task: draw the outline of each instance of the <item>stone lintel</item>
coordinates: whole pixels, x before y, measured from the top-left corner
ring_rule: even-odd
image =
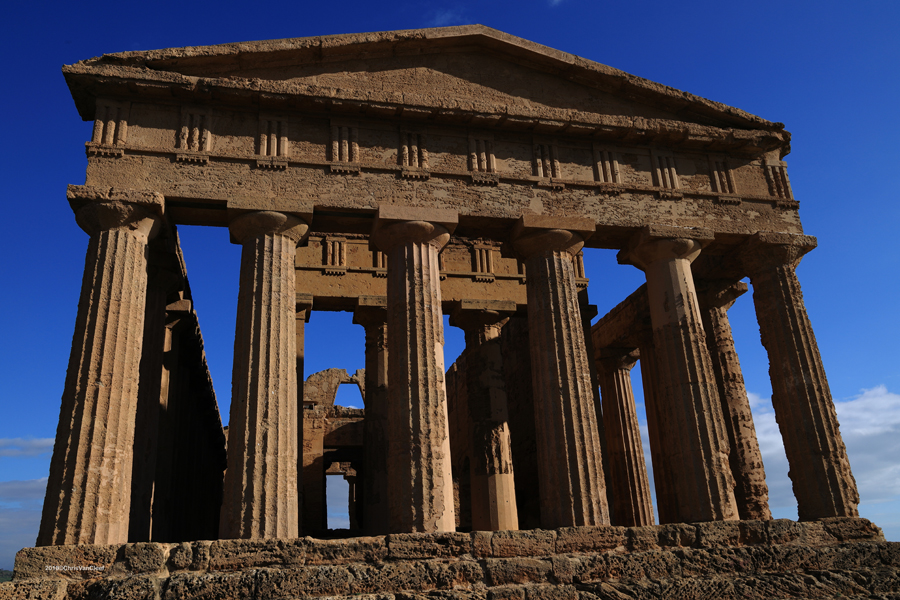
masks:
[[[453,311],[463,311],[470,310],[503,312],[515,312],[517,309],[517,305],[514,301],[500,300],[464,299],[459,301]]]
[[[149,212],[158,216],[164,216],[165,200],[163,194],[153,191],[80,185],[67,185],[67,198],[73,211],[77,213],[79,209],[90,203],[109,203],[118,202],[140,206]]]
[[[608,347],[595,349],[595,358],[598,360],[615,359],[624,363],[630,363],[632,368],[636,362],[640,357],[640,352],[638,348],[613,348]]]
[[[598,352],[604,348],[620,348],[638,346],[639,332],[651,330],[649,304],[645,283],[612,309],[592,326],[591,330],[594,345]]]
[[[582,241],[591,237],[597,228],[593,219],[581,217],[571,217],[527,214],[523,214],[513,227],[511,238],[515,242],[534,235],[556,230],[568,231],[581,237]]]
[[[451,234],[458,224],[458,212],[453,210],[424,207],[414,207],[390,205],[380,205],[376,216],[375,229],[398,222],[413,221],[424,221],[445,227]]]
[[[748,284],[742,281],[720,280],[706,280],[695,278],[695,286],[703,305],[710,308],[717,308],[721,307],[728,308],[741,296],[749,290]]]
[[[193,308],[192,304],[192,300],[188,299],[181,299],[174,302],[170,303],[166,306],[166,312],[171,313],[188,313],[192,312]]]
[[[357,308],[365,307],[382,308],[386,308],[387,304],[387,300],[386,296],[377,296],[372,295],[368,296],[358,296]]]
[[[256,195],[251,197],[229,197],[226,203],[229,221],[239,215],[247,212],[264,211],[274,211],[296,216],[309,223],[313,220],[313,203],[280,197],[268,198]]]

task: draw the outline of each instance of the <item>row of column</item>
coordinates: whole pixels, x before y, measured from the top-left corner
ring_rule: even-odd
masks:
[[[764,472],[745,389],[726,311],[747,286],[730,282],[705,282],[697,289],[689,266],[713,235],[703,231],[648,226],[618,258],[646,271],[651,330],[636,331],[644,381],[645,402],[660,521],[667,522],[770,518]],[[800,258],[811,246],[812,238],[759,233],[735,253],[738,269],[750,275],[763,344],[769,355],[775,413],[782,434],[801,521],[836,516],[856,516],[859,497],[840,434],[833,403],[794,269]],[[634,351],[610,349],[599,359],[604,418],[617,503],[613,506],[619,524],[647,524],[650,507],[646,469],[641,450],[629,372],[637,357]]]
[[[162,218],[162,198],[106,198],[81,203],[75,217],[91,236],[72,352],[38,545],[127,542],[130,471],[146,291],[146,245]],[[367,388],[376,390],[366,437],[386,441],[387,455],[367,457],[366,472],[386,474],[381,488],[371,490],[376,520],[386,517],[391,531],[452,531],[455,525],[444,375],[442,312],[438,255],[457,223],[454,211],[383,206],[379,210],[371,240],[388,258],[388,288],[383,327],[359,311],[374,365],[367,364]],[[221,538],[290,538],[299,535],[298,472],[298,368],[294,252],[309,226],[299,217],[271,211],[241,213],[230,221],[231,235],[242,247],[227,468],[220,525]],[[512,232],[513,246],[525,261],[542,521],[545,528],[609,523],[598,419],[572,260],[594,228],[592,220],[525,215]],[[689,265],[707,238],[648,229],[621,258],[647,272],[655,355],[655,415],[679,521],[699,521],[738,518],[727,440],[709,353]],[[855,514],[857,497],[821,365],[791,263],[757,262],[751,271],[764,343],[773,358],[774,400],[779,421],[791,419],[799,439],[785,442],[792,468],[802,463],[807,472],[794,478],[803,518]],[[515,525],[501,499],[514,496],[502,397],[490,385],[496,357],[492,319],[482,311],[475,323],[461,315],[482,364],[473,374],[481,415],[476,435],[490,451],[477,460],[479,493],[500,503],[485,518],[498,528]],[[611,405],[607,419],[626,423],[631,416]],[[646,497],[646,490],[634,488],[634,497]]]

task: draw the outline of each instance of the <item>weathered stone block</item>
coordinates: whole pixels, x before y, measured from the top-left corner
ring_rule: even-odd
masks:
[[[466,560],[449,562],[429,560],[417,561],[390,562],[376,565],[354,564],[346,566],[352,577],[351,588],[353,594],[359,593],[413,591],[424,591],[436,589],[448,589],[456,587],[469,587],[474,584],[481,584],[485,580],[480,564],[474,561]]]
[[[698,545],[698,527],[688,524],[667,524],[656,527],[657,533],[657,544],[661,547],[693,547]]]
[[[697,525],[697,542],[700,547],[707,548],[738,545],[740,539],[740,529],[738,521],[718,521],[714,522],[701,523]]]
[[[210,545],[209,571],[229,571],[252,567],[257,568],[271,566],[297,566],[305,564],[306,542],[302,539],[294,540],[217,540]]]
[[[169,551],[169,555],[167,566],[170,572],[175,572],[184,570],[197,571],[204,571],[209,568],[211,541],[198,541],[196,542],[184,542],[173,546]]]
[[[576,600],[577,592],[574,586],[570,585],[537,584],[539,585],[531,585],[526,587],[526,596],[527,600]]]
[[[364,562],[381,561],[387,557],[388,551],[387,544],[384,537],[360,537],[341,540],[320,540],[306,537],[306,549],[305,564],[309,565],[332,564],[343,564],[355,562]]]
[[[345,566],[312,566],[295,569],[262,569],[256,572],[256,582],[255,597],[271,599],[282,598],[295,598],[313,596],[347,595],[354,593],[351,589],[352,577]]]
[[[739,521],[739,528],[740,532],[739,539],[739,543],[743,545],[755,545],[766,544],[769,538],[768,521],[755,520],[753,521]]]
[[[160,595],[163,600],[183,600],[225,598],[251,598],[256,590],[256,575],[253,571],[243,573],[215,573],[199,575],[186,573],[173,575],[166,581]]]
[[[552,571],[551,561],[526,558],[511,558],[509,559],[488,559],[484,561],[484,570],[487,576],[489,585],[493,586],[547,581],[549,575]]]
[[[118,552],[115,564],[108,575],[114,576],[121,574],[158,574],[164,567],[168,557],[169,550],[167,545],[149,542],[126,544]]]
[[[122,579],[114,578],[83,581],[72,583],[67,590],[67,598],[82,600],[94,599],[113,600],[159,600],[160,578],[149,576],[134,576]]]
[[[14,580],[19,581],[31,579],[62,579],[73,580],[99,578],[108,574],[115,561],[119,546],[93,545],[69,545],[65,546],[46,546],[34,548],[26,548],[17,552],[14,569]]]
[[[786,519],[778,519],[767,522],[767,526],[770,544],[788,544],[794,542],[799,541],[802,535],[803,525],[797,522]]]
[[[640,552],[658,549],[658,531],[657,527],[651,526],[639,527],[627,528],[626,533],[627,549],[631,552]]]
[[[565,527],[557,530],[555,549],[556,553],[591,552],[603,552],[619,548],[624,549],[626,542],[626,527],[600,526],[598,527]]]
[[[520,556],[546,556],[554,553],[556,537],[556,531],[533,530],[525,531],[502,531],[494,532],[491,539],[492,555],[498,558]]]
[[[66,597],[67,584],[63,581],[34,581],[30,582],[8,582],[0,583],[0,600],[61,600]]]
[[[487,600],[525,600],[526,595],[525,586],[498,586],[488,589]]]
[[[484,558],[492,556],[492,532],[482,531],[476,531],[471,533],[472,539],[472,555],[477,558]]]
[[[432,534],[424,533],[390,534],[386,538],[388,556],[392,559],[412,559],[445,558],[454,557],[472,553],[472,539],[469,533],[441,532]]]
[[[866,519],[860,518],[838,517],[823,519],[822,521],[825,531],[838,541],[843,542],[861,540],[884,541],[884,537],[881,529],[871,522]]]
[[[556,582],[567,584],[572,583],[574,576],[580,565],[578,560],[565,556],[554,555],[550,557],[552,568],[552,575]]]

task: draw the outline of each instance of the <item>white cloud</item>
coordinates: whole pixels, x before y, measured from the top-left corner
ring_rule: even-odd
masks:
[[[21,481],[4,481],[0,482],[0,505],[7,504],[26,504],[36,502],[40,504],[43,500],[47,484],[47,477],[38,479]]]
[[[51,451],[54,444],[54,438],[0,438],[0,457],[31,457],[40,455]]]
[[[22,548],[34,546],[37,536],[40,522],[42,505],[47,483],[47,478],[33,480],[0,482],[0,543],[0,569],[12,570],[16,552]]]
[[[835,403],[842,434],[861,497],[861,513],[883,527],[889,540],[900,537],[900,466],[900,394],[889,392],[883,384],[870,389],[864,389],[855,397]],[[754,393],[748,394],[767,479],[770,506],[776,518],[797,518],[796,501],[788,474],[789,468],[781,435],[770,399]],[[649,442],[646,425],[641,423],[642,440],[653,491]]]
[[[428,21],[428,26],[433,27],[439,27],[460,25],[465,22],[463,12],[458,8],[445,8],[432,12],[432,13]]]
[[[841,432],[859,489],[862,505],[900,500],[900,465],[896,462],[900,453],[900,395],[888,391],[883,384],[870,389],[863,389],[859,395],[848,400],[835,402]],[[770,401],[750,392],[749,396],[770,492],[770,504],[773,509],[795,507],[796,503],[787,474],[788,466],[781,437]]]

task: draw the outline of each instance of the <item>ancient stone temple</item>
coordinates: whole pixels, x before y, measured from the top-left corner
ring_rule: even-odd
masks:
[[[900,549],[857,513],[859,498],[795,267],[817,242],[803,231],[784,160],[791,143],[783,125],[479,25],[110,54],[63,67],[80,118],[94,123],[85,184],[67,189],[76,222],[89,236],[81,297],[37,547],[19,552],[14,583],[0,584],[0,598],[151,598],[348,596],[534,599],[899,596]],[[178,225],[226,227],[241,251],[230,414],[223,429],[205,355],[177,230]],[[748,288],[748,277],[770,368],[775,412],[783,436],[801,521],[772,520],[759,448],[727,311]],[[313,311],[349,311],[365,332],[365,369],[304,374],[305,325]],[[617,250],[621,268],[643,270],[647,282],[593,325],[582,248]],[[328,539],[323,483],[330,473],[348,479],[352,538]],[[640,360],[654,478],[650,482],[639,431],[631,370]],[[448,367],[443,359],[444,317],[465,332],[466,350]],[[339,384],[359,385],[365,410],[333,405]]]

